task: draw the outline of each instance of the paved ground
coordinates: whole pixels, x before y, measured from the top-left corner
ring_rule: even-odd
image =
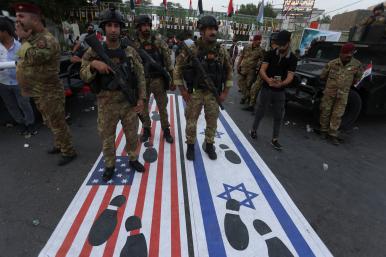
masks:
[[[384,246],[386,236],[386,177],[385,173],[386,157],[386,123],[385,118],[361,118],[357,124],[357,128],[348,135],[346,144],[336,147],[318,139],[314,134],[306,132],[306,125],[312,117],[308,112],[296,106],[290,105],[285,120],[289,120],[291,124],[283,128],[281,142],[286,148],[280,153],[272,149],[269,143],[272,123],[270,114],[263,120],[259,133],[259,139],[250,141],[283,185],[296,204],[335,256],[366,257],[386,257]],[[100,152],[100,145],[96,130],[96,111],[83,112],[84,106],[79,107],[79,102],[74,101],[68,105],[72,113],[72,130],[76,147],[80,154],[78,160],[74,163],[62,168],[56,167],[56,157],[46,155],[44,151],[50,146],[50,136],[46,128],[41,128],[38,135],[28,140],[16,135],[13,129],[0,127],[0,169],[1,173],[0,188],[0,257],[15,257],[36,256],[45,244],[70,203]],[[225,107],[246,136],[253,118],[251,114],[240,110],[238,93],[234,87]],[[323,170],[323,163],[328,164],[328,171]],[[30,144],[28,148],[23,147],[25,143]]]

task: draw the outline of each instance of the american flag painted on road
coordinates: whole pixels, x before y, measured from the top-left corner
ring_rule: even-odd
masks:
[[[116,146],[118,155],[115,176],[111,181],[105,182],[101,180],[104,165],[102,156],[99,157],[44,248],[39,256],[43,257],[50,256],[101,256],[202,257],[206,256],[223,257],[239,257],[253,256],[282,257],[299,256],[303,257],[322,256],[332,256],[329,251],[294,204],[284,189],[226,112],[221,110],[216,137],[216,151],[219,158],[215,161],[210,160],[203,151],[205,121],[203,115],[199,117],[196,148],[196,160],[192,162],[186,160],[184,103],[181,97],[170,93],[168,107],[171,133],[175,140],[175,144],[169,144],[164,141],[155,102],[151,102],[152,129],[152,139],[145,144],[139,144],[137,149],[141,162],[145,164],[146,172],[142,174],[133,172],[129,166],[124,148],[125,140],[121,127],[117,128]]]

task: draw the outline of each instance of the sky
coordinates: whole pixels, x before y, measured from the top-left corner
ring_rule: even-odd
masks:
[[[371,6],[375,5],[382,2],[382,0],[338,0],[315,0],[315,8],[326,10],[327,14],[331,16],[348,11],[360,9],[366,9]],[[228,6],[229,0],[203,0],[204,10],[211,10],[212,6],[215,11],[226,11]],[[234,9],[238,5],[252,3],[256,5],[261,1],[259,0],[233,0]],[[275,8],[282,8],[284,0],[265,0],[265,3],[269,2],[273,4]],[[180,3],[183,7],[188,8],[189,0],[169,0],[169,2],[176,2]],[[152,0],[154,5],[159,5],[163,0]],[[192,0],[192,4],[194,9],[196,9],[198,0]],[[336,11],[334,10],[341,8],[343,8]]]

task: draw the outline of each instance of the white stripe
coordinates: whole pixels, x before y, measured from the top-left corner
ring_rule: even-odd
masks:
[[[159,140],[164,142],[163,174],[162,181],[162,194],[160,223],[160,227],[159,256],[162,257],[167,257],[171,256],[171,166],[171,145],[162,138]],[[169,122],[170,120],[170,112],[169,114],[170,101],[168,101],[168,106],[167,108],[169,116]]]

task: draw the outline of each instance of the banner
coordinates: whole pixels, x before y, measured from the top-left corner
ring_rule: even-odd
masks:
[[[341,32],[331,31],[326,31],[314,29],[313,29],[308,28],[304,29],[302,37],[299,48],[302,56],[310,47],[312,42],[315,41],[323,41],[338,42],[340,38],[341,34]]]

